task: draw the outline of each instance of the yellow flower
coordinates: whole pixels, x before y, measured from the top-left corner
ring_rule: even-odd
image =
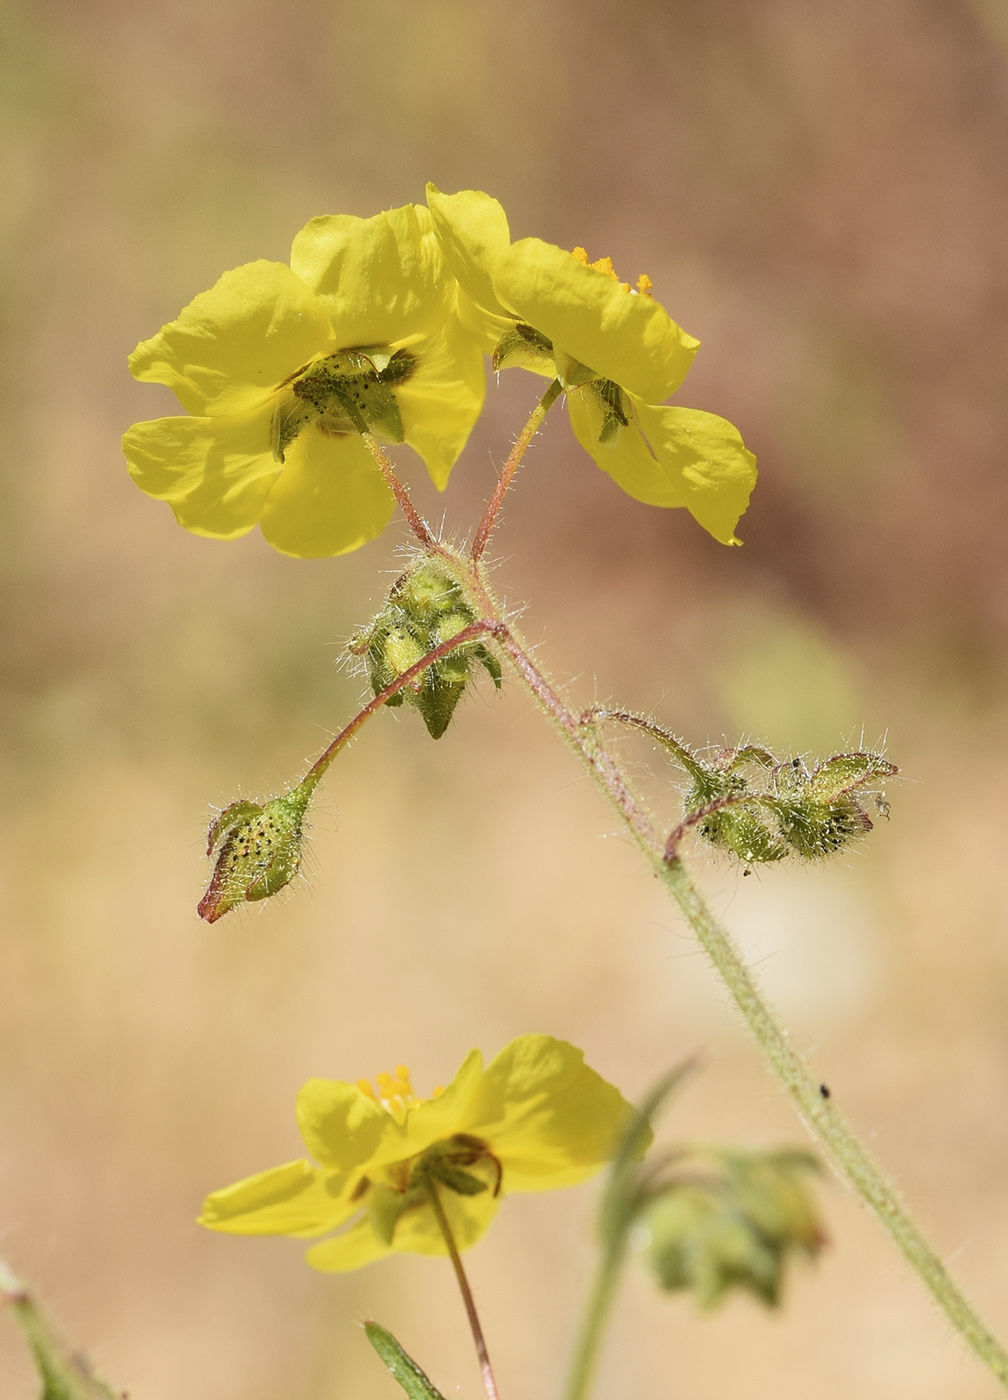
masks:
[[[435,1189],[460,1250],[475,1244],[491,1222],[503,1194],[571,1186],[598,1171],[610,1157],[633,1111],[617,1090],[584,1064],[583,1053],[567,1042],[542,1035],[525,1035],[509,1043],[484,1070],[481,1052],[471,1050],[451,1084],[423,1101],[414,1097],[405,1065],[377,1078],[377,1094],[367,1081],[310,1080],[298,1095],[297,1118],[304,1141],[319,1165],[302,1159],[258,1174],[207,1196],[199,1222],[210,1228],[239,1234],[313,1237],[347,1225],[347,1229],[307,1250],[307,1263],[323,1271],[347,1271],[397,1251],[439,1255],[448,1252],[428,1194]]]
[[[240,537],[257,523],[276,549],[302,558],[352,551],[384,529],[394,509],[393,497],[359,434],[359,418],[380,441],[408,443],[418,452],[441,490],[482,407],[485,377],[479,348],[457,322],[455,281],[448,275],[426,208],[409,205],[366,219],[345,215],[315,218],[294,238],[290,266],[261,260],[230,271],[150,340],[140,343],[129,362],[135,378],[169,385],[190,417],[165,418],[133,426],[122,441],[131,473],[143,491],[170,504],[179,522],[194,533],[220,538]]]
[[[582,248],[571,253],[534,237],[511,243],[506,215],[497,201],[476,190],[447,195],[428,185],[428,206],[449,267],[459,283],[459,316],[499,366],[518,366],[561,381],[566,391],[572,426],[585,451],[630,495],[651,505],[686,507],[703,527],[722,543],[738,543],[733,531],[748,502],[756,477],[755,462],[734,426],[714,414],[662,405],[679,387],[699,346],[650,295],[650,280],[642,275],[635,289],[619,281],[608,258],[590,264]]]

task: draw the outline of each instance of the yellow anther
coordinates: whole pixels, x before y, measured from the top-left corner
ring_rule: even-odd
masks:
[[[396,1078],[408,1084],[410,1080],[410,1070],[404,1065],[400,1064],[395,1067],[395,1074]]]
[[[641,274],[637,281],[636,288],[631,288],[629,283],[621,282],[613,266],[611,258],[607,256],[601,258],[593,262],[589,262],[586,250],[579,246],[572,250],[572,256],[583,265],[606,275],[612,279],[619,282],[622,289],[628,293],[634,292],[643,295],[649,295],[653,284],[647,274]]]
[[[356,1086],[361,1093],[372,1100],[375,1099],[375,1095],[374,1090],[369,1080],[362,1078],[356,1082]]]
[[[404,1102],[412,1100],[413,1096],[409,1083],[401,1078],[397,1078],[391,1085],[392,1096],[400,1098]]]
[[[432,1091],[431,1098],[436,1098],[440,1096],[444,1091],[445,1086],[441,1085],[436,1085]]]
[[[387,1095],[387,1091],[390,1089],[394,1082],[392,1076],[385,1072],[381,1072],[376,1075],[376,1082],[379,1089],[383,1095]]]

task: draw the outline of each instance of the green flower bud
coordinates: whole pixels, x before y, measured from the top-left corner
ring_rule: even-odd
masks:
[[[377,696],[432,650],[449,641],[478,619],[455,579],[437,562],[425,559],[395,582],[385,607],[371,625],[350,642],[353,653],[366,655],[372,689]],[[470,641],[434,662],[385,703],[394,708],[408,701],[418,710],[431,736],[436,739],[445,733],[457,705],[471,679],[474,662],[487,670],[499,690],[502,672],[496,658],[483,644]]]
[[[675,1176],[657,1192],[640,1217],[635,1236],[663,1290],[691,1290],[702,1307],[712,1307],[732,1288],[744,1289],[772,1307],[779,1302],[786,1259],[795,1252],[814,1258],[826,1241],[805,1177],[818,1166],[808,1153],[790,1150],[759,1154],[710,1151],[711,1169],[690,1169],[679,1159]]]
[[[867,751],[833,755],[810,771],[801,758],[779,761],[764,749],[754,746],[723,750],[712,760],[701,756],[654,724],[630,718],[669,748],[691,779],[684,819],[668,838],[667,859],[675,858],[682,835],[694,826],[703,839],[748,864],[777,861],[792,853],[809,860],[830,856],[873,829],[873,823],[858,798],[874,793],[880,811],[889,811],[881,783],[898,772],[897,767],[878,754]]]
[[[412,633],[404,627],[393,627],[384,638],[382,659],[383,667],[394,678],[404,673],[421,660],[429,648],[424,648]],[[418,689],[422,682],[417,682]]]
[[[241,800],[227,807],[212,825],[208,835],[207,855],[217,854],[216,865],[209,885],[198,907],[199,916],[211,923],[242,903],[267,898],[289,884],[299,870],[304,839],[303,820],[315,783],[306,781],[289,793],[261,804]]]

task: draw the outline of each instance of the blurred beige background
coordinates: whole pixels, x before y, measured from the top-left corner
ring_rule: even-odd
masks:
[[[322,211],[368,214],[441,188],[484,187],[503,200],[516,237],[533,233],[651,275],[657,295],[704,345],[679,399],[737,422],[763,470],[738,551],[719,548],[684,515],[634,504],[577,451],[561,414],[536,442],[496,543],[499,585],[571,695],[647,708],[697,743],[745,734],[822,750],[883,739],[904,773],[872,841],[830,867],[770,870],[750,880],[700,857],[701,877],[802,1046],[866,1135],[993,1326],[1008,1334],[1008,1037],[1006,431],[1008,396],[1008,17],[1002,0],[628,0],[623,4],[266,0],[4,0],[0,10],[3,506],[0,516],[0,1006],[0,1249],[42,1292],[63,1328],[133,1400],[381,1400],[398,1394],[354,1323],[374,1314],[413,1350],[449,1396],[476,1396],[479,1380],[448,1264],[404,1257],[343,1278],[311,1274],[296,1242],[215,1237],[192,1224],[205,1190],[300,1154],[293,1097],[308,1076],[360,1077],[405,1060],[422,1091],[449,1077],[472,1044],[489,1054],[528,1029],[568,1036],[632,1096],[684,1053],[702,1049],[708,1066],[668,1114],[664,1132],[761,1146],[803,1136],[688,935],[567,755],[512,684],[501,701],[484,684],[436,747],[412,713],[382,714],[332,772],[318,806],[307,886],[208,928],[194,915],[205,874],[200,847],[212,805],[276,789],[355,711],[362,684],[339,664],[342,642],[375,609],[396,567],[401,528],[347,559],[303,564],[272,553],[256,534],[227,545],[190,537],[130,483],[117,444],[126,425],[171,410],[170,394],[127,379],[125,355],[227,268],[257,257],[285,259],[295,230]],[[697,1400],[982,1400],[1000,1393],[940,1320],[876,1226],[834,1181],[822,1195],[833,1243],[817,1267],[796,1269],[780,1315],[738,1299],[712,1318],[628,1275],[597,1394]],[[469,1261],[504,1397],[555,1397],[587,1277],[596,1188],[512,1200]],[[469,528],[536,390],[527,375],[497,389],[443,499],[400,456],[424,506],[451,531]],[[11,1321],[0,1318],[0,1395],[29,1400],[37,1386]],[[671,821],[675,793],[657,755],[637,746],[627,760]]]

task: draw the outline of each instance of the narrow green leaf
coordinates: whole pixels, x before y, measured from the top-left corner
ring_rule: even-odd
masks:
[[[410,1400],[444,1400],[444,1398],[422,1370],[405,1351],[391,1333],[375,1322],[368,1321],[364,1323],[364,1329],[371,1344],[394,1378],[399,1384]]]
[[[122,1400],[121,1393],[114,1391],[92,1372],[86,1358],[68,1347],[44,1317],[22,1283],[0,1262],[0,1304],[7,1303],[20,1327],[32,1352],[42,1384],[40,1400]]]

